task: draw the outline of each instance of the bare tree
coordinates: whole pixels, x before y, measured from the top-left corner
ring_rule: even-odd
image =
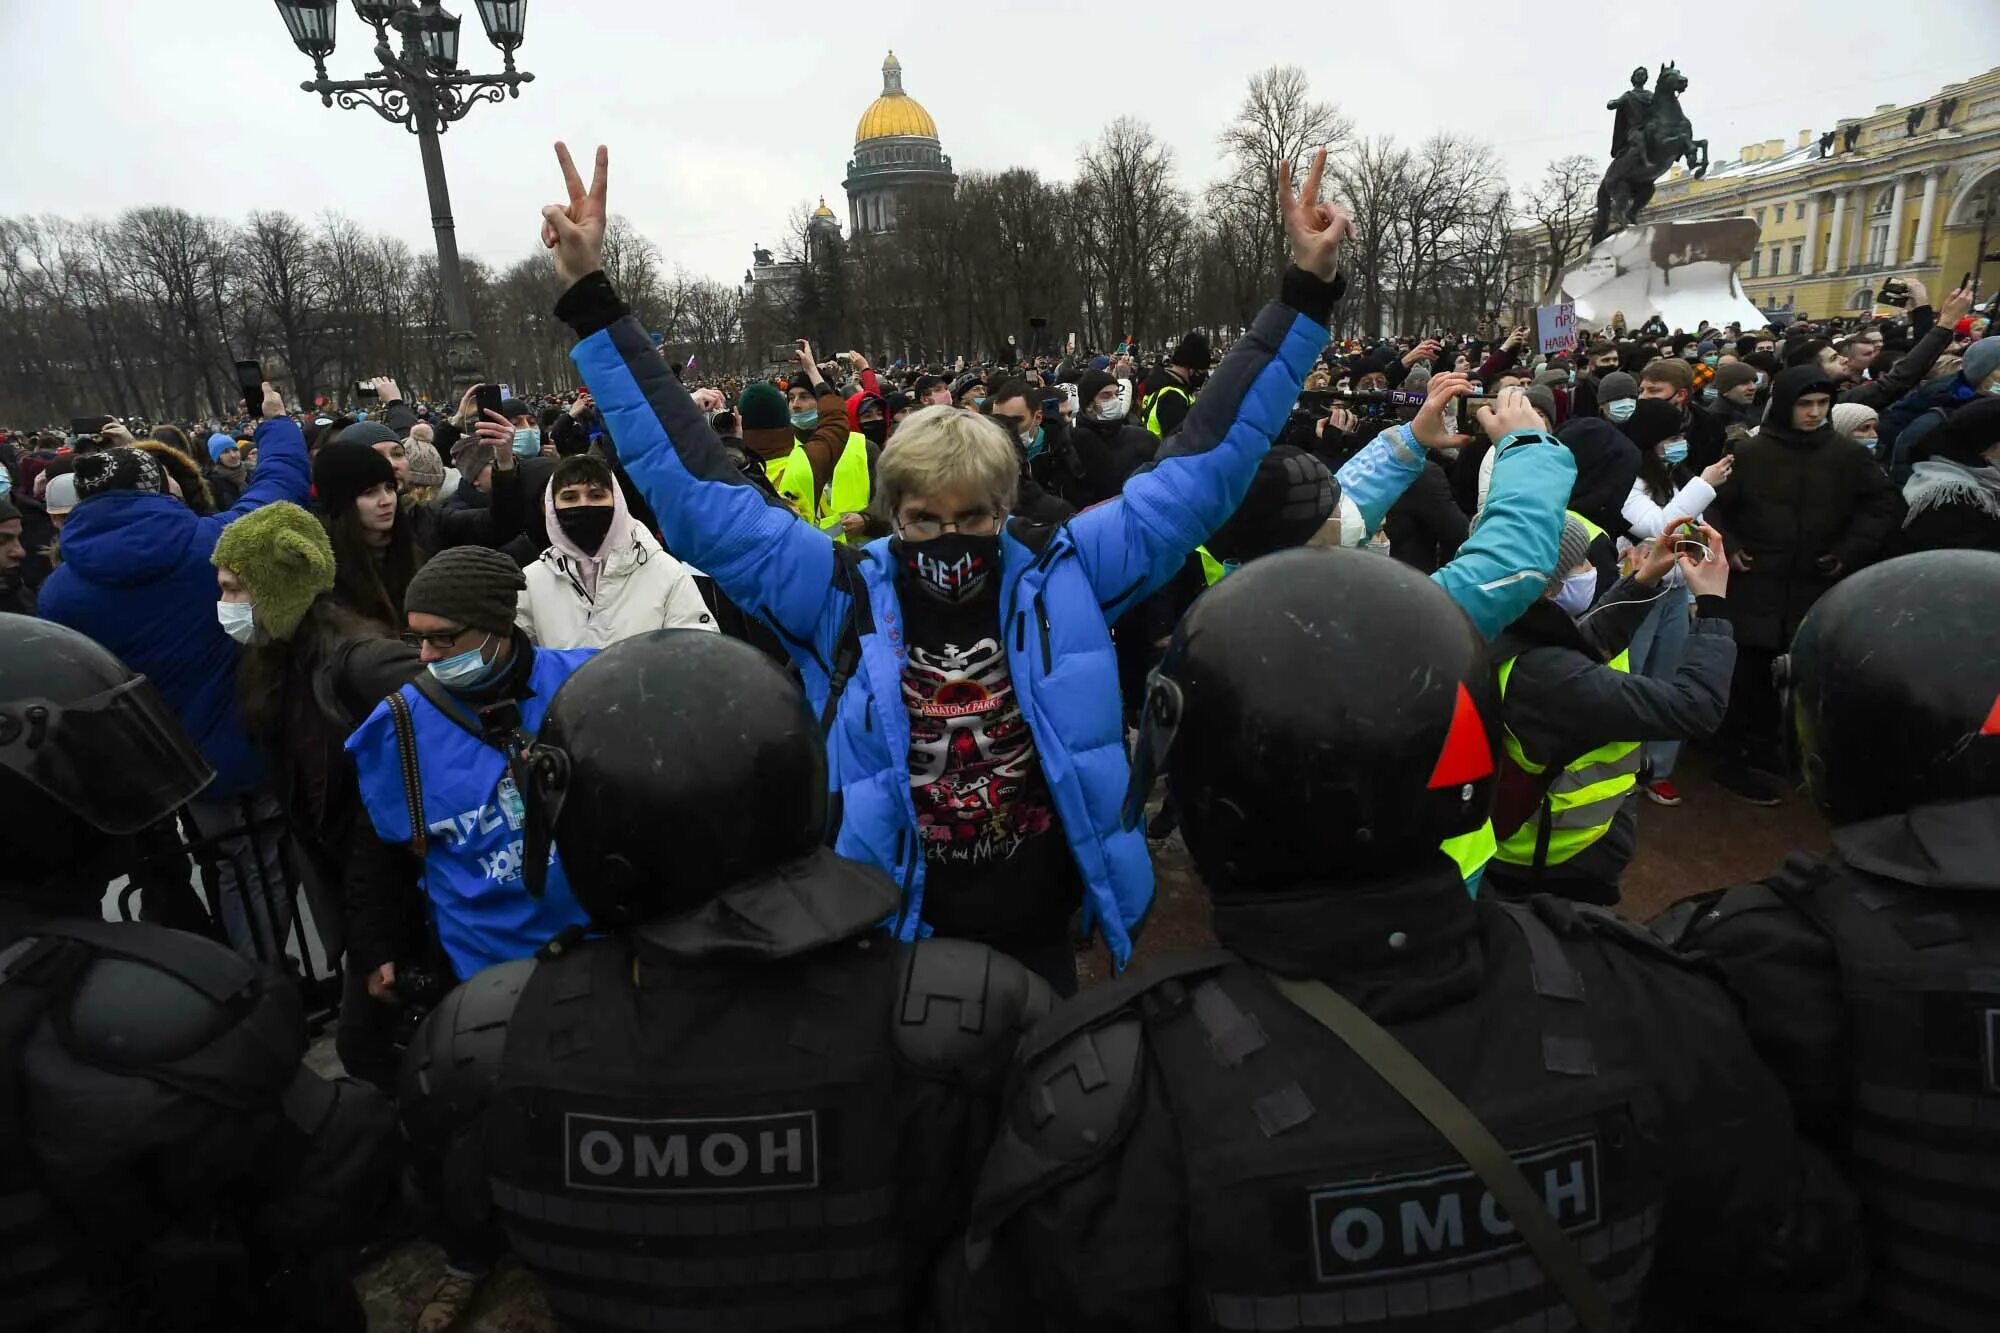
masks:
[[[1360,331],[1369,336],[1381,334],[1388,301],[1386,277],[1397,245],[1398,224],[1411,183],[1410,154],[1389,135],[1355,141],[1333,161],[1332,169],[1343,197],[1353,216],[1351,279],[1360,283]]]
[[[1288,256],[1277,194],[1280,167],[1289,164],[1296,176],[1318,148],[1335,154],[1352,138],[1352,125],[1332,104],[1312,99],[1307,73],[1297,65],[1272,66],[1251,76],[1235,119],[1217,137],[1227,160],[1227,174],[1211,189],[1210,204],[1230,214],[1232,229],[1249,242],[1255,261],[1267,274],[1282,271]]]
[[[1595,160],[1585,155],[1574,155],[1549,162],[1539,183],[1522,199],[1520,217],[1533,222],[1541,230],[1546,278],[1544,294],[1554,290],[1566,265],[1582,253],[1594,219],[1596,190],[1601,173]]]
[[[1141,335],[1165,335],[1155,321],[1164,303],[1158,280],[1169,259],[1188,239],[1192,220],[1188,197],[1177,181],[1172,151],[1142,122],[1123,116],[1111,124],[1079,157],[1077,180],[1071,194],[1075,235],[1091,261],[1091,277],[1100,284],[1101,308],[1110,330]]]

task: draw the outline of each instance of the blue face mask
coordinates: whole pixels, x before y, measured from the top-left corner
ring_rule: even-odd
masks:
[[[1689,446],[1685,440],[1668,442],[1664,444],[1662,451],[1663,458],[1669,465],[1677,465],[1685,461],[1689,451]]]
[[[1621,399],[1610,403],[1606,407],[1606,414],[1611,421],[1621,423],[1629,420],[1636,413],[1637,399]]]
[[[799,412],[795,412],[790,415],[790,422],[795,429],[802,430],[812,430],[817,427],[819,416],[817,407]]]
[[[1714,401],[1718,396],[1718,390],[1712,385],[1704,388],[1702,392],[1702,396],[1705,401]]]
[[[541,431],[536,428],[519,428],[514,432],[513,443],[513,451],[516,456],[524,458],[537,455],[541,448]]]
[[[1583,615],[1589,608],[1594,598],[1598,576],[1594,569],[1586,569],[1566,576],[1561,587],[1552,599],[1562,610],[1574,619]]]
[[[475,689],[489,681],[497,669],[496,665],[485,660],[483,654],[492,637],[489,633],[479,646],[448,658],[430,663],[427,668],[438,682],[449,689],[461,691]]]
[[[1701,358],[1703,364],[1712,367],[1716,365],[1719,359],[1719,354],[1711,354]]]

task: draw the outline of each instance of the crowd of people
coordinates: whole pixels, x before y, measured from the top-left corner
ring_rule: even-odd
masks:
[[[2000,948],[2000,916],[1971,896],[2000,867],[2000,345],[1968,289],[1878,319],[1606,332],[1569,354],[1536,354],[1525,329],[1332,343],[1347,214],[1319,198],[1324,155],[1279,194],[1293,259],[1273,302],[1225,348],[1192,330],[1148,368],[1128,350],[951,370],[816,355],[750,382],[689,383],[627,311],[602,265],[606,152],[586,183],[559,145],[568,199],[542,213],[585,392],[534,403],[476,385],[447,413],[379,378],[354,413],[294,413],[270,384],[246,392],[243,425],[22,433],[0,445],[0,791],[34,831],[0,873],[0,1187],[0,1326],[354,1327],[353,1258],[407,1220],[390,1196],[405,1175],[448,1265],[416,1329],[457,1327],[504,1252],[538,1273],[565,1328],[1621,1328],[1640,1313],[1705,1327],[1980,1328],[1991,1297],[1996,1046],[1978,978]],[[1722,788],[1760,806],[1806,794],[1834,825],[1835,856],[1670,913],[1651,936],[1614,914],[1645,801],[1680,805],[1674,762],[1685,743],[1714,746]],[[1154,898],[1154,850],[1177,834],[1209,894],[1220,950],[1127,970]],[[303,902],[331,973],[341,1080],[302,1072]],[[1121,978],[1078,995],[1077,948],[1096,938]],[[120,876],[138,887],[140,925],[100,920]],[[200,852],[210,907],[195,901],[176,823]]]

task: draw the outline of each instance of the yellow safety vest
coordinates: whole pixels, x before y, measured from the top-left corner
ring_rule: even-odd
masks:
[[[1476,882],[1486,865],[1494,856],[1497,845],[1495,833],[1490,818],[1477,830],[1445,840],[1440,845],[1440,849],[1458,865],[1469,892],[1476,896]]]
[[[1163,437],[1163,432],[1158,413],[1159,404],[1167,395],[1172,394],[1192,404],[1192,395],[1185,389],[1176,384],[1168,384],[1155,391],[1148,405],[1148,413],[1145,425],[1147,430],[1157,437]]]
[[[1599,840],[1611,826],[1623,802],[1636,785],[1643,760],[1642,744],[1635,741],[1614,741],[1598,747],[1572,760],[1553,780],[1541,805],[1521,826],[1497,844],[1496,856],[1508,864],[1533,867],[1544,817],[1550,826],[1545,865],[1557,865],[1568,861]],[[1512,731],[1503,727],[1503,743],[1509,759],[1529,774],[1541,775],[1547,768],[1530,760]],[[1517,658],[1510,658],[1499,667],[1498,678],[1502,704]],[[1606,664],[1614,671],[1629,672],[1629,649]]]
[[[847,540],[841,531],[841,516],[846,512],[865,513],[871,497],[866,438],[852,431],[836,462],[830,482],[816,499],[812,493],[812,467],[803,446],[796,444],[790,455],[766,462],[767,475],[780,495],[787,499],[802,518],[828,532],[836,540]]]

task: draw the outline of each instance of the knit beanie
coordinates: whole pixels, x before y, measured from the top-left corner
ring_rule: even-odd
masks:
[[[513,632],[519,593],[526,588],[525,578],[513,557],[492,548],[468,545],[448,549],[433,557],[412,577],[404,595],[405,612],[433,615],[456,624],[505,637]]]
[[[1970,345],[1962,355],[1961,374],[1968,383],[1976,387],[1988,376],[2000,367],[2000,335],[1982,339]]]
[[[1550,424],[1556,421],[1556,404],[1552,390],[1548,387],[1538,384],[1525,389],[1526,398],[1544,417]]]
[[[222,453],[240,448],[239,443],[231,436],[218,432],[208,437],[207,450],[212,463],[218,462]]]
[[[1855,431],[1868,423],[1878,420],[1878,413],[1874,408],[1858,403],[1838,403],[1831,409],[1830,417],[1834,430],[1841,435],[1854,439]]]
[[[314,456],[312,470],[313,487],[321,512],[336,519],[356,502],[362,493],[381,483],[395,483],[394,470],[388,458],[367,445],[352,442],[346,437],[355,428],[350,428],[341,439],[320,449]]]
[[[1621,399],[1636,398],[1638,394],[1638,383],[1632,375],[1621,370],[1604,376],[1599,381],[1597,396],[1600,405]]]
[[[410,486],[434,487],[443,485],[445,470],[441,456],[432,444],[416,438],[413,433],[412,438],[405,442],[407,464],[406,469],[406,481]]]
[[[1615,427],[1644,455],[1652,452],[1657,445],[1682,433],[1682,410],[1670,400],[1650,399],[1638,401],[1631,418]]]
[[[1181,339],[1167,359],[1168,364],[1183,366],[1193,370],[1209,369],[1213,363],[1208,341],[1202,333],[1195,331],[1187,334]]]
[[[1572,514],[1565,514],[1555,569],[1545,585],[1545,594],[1553,594],[1560,589],[1566,576],[1585,562],[1589,555],[1591,536],[1579,518]]]
[[[1739,361],[1716,367],[1711,384],[1716,390],[1718,397],[1746,384],[1754,383],[1758,372],[1756,368],[1743,362]]]
[[[1293,445],[1274,445],[1260,461],[1243,500],[1231,517],[1212,533],[1204,545],[1217,560],[1241,562],[1282,549],[1303,545],[1318,532],[1337,507],[1339,492],[1331,472],[1320,459]]]
[[[77,498],[79,502],[113,491],[134,491],[161,494],[165,489],[164,472],[159,462],[145,451],[131,446],[120,446],[77,456],[74,472]]]
[[[491,446],[484,443],[476,433],[467,432],[452,447],[453,465],[467,481],[473,481],[493,460],[493,451]]]
[[[237,575],[247,587],[256,606],[258,622],[273,639],[288,640],[316,597],[334,587],[335,559],[323,523],[297,505],[283,501],[267,504],[225,526],[212,555],[212,563]]]
[[[739,397],[738,410],[744,430],[789,428],[790,412],[786,396],[771,384],[760,381],[748,385]]]
[[[400,443],[400,435],[382,422],[369,420],[357,422],[339,431],[336,438],[338,443],[371,446],[380,443]]]

